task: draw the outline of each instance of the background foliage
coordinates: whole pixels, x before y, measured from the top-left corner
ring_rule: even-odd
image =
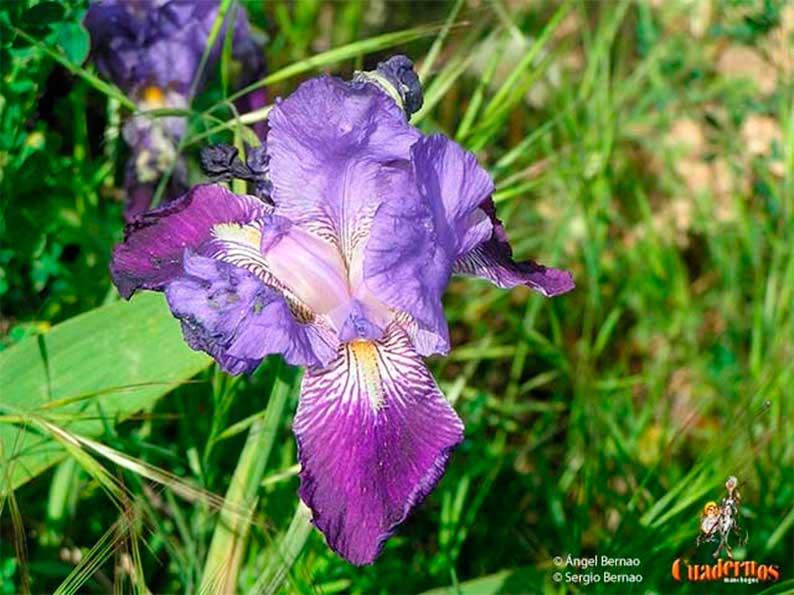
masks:
[[[726,475],[738,475],[749,542],[737,556],[781,565],[785,579],[770,591],[792,589],[794,502],[792,425],[794,264],[794,7],[770,0],[619,2],[349,2],[245,3],[252,21],[267,40],[270,97],[285,95],[318,70],[347,75],[398,51],[416,58],[426,89],[426,105],[414,120],[424,131],[443,131],[476,152],[497,180],[496,202],[519,255],[573,270],[578,289],[552,301],[519,289],[507,293],[473,280],[455,280],[445,300],[455,349],[449,358],[430,361],[436,377],[467,425],[467,436],[441,484],[370,568],[353,568],[332,554],[296,505],[297,469],[290,423],[296,402],[297,373],[272,360],[249,378],[228,378],[185,347],[159,295],[119,303],[106,271],[111,248],[121,238],[124,147],[118,135],[127,100],[84,63],[90,44],[80,24],[86,3],[71,2],[5,2],[0,10],[0,190],[2,194],[0,261],[0,461],[0,592],[245,592],[356,593],[695,592],[697,587],[673,584],[669,567],[676,557],[696,557],[694,539],[704,501],[720,497]],[[553,556],[637,556],[644,582],[633,585],[555,585]],[[192,157],[203,142],[235,140],[242,126],[224,106],[225,73],[220,72],[193,106],[185,152]],[[766,586],[714,586],[713,591],[760,592]]]

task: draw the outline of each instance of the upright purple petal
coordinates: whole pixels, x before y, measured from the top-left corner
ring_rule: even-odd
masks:
[[[194,50],[178,38],[162,38],[140,50],[138,60],[134,67],[134,83],[136,88],[142,88],[146,86],[153,86],[164,89],[169,88],[187,97],[190,93],[194,78],[197,74],[201,59],[201,53]],[[206,79],[205,73],[200,80]]]
[[[491,222],[479,207],[494,190],[494,185],[490,176],[479,164],[474,154],[464,150],[460,145],[439,133],[423,138],[412,147],[412,160],[419,189],[425,201],[436,209],[440,227],[442,215],[449,227],[450,235],[455,244],[456,257],[491,236]]]
[[[122,2],[98,2],[90,5],[83,22],[91,35],[91,50],[93,59],[102,75],[110,79],[125,91],[129,91],[135,84],[135,69],[139,59],[139,48],[145,39],[139,20]]]
[[[186,341],[194,349],[205,351],[215,358],[224,370],[232,374],[253,371],[268,354],[281,353],[290,365],[323,366],[334,358],[337,344],[330,330],[318,324],[305,324],[297,322],[281,293],[264,284],[260,278],[245,269],[210,258],[196,255],[186,252],[184,259],[184,272],[166,286],[165,293],[174,316],[181,320]]]
[[[449,336],[441,299],[450,278],[452,265],[456,253],[455,240],[444,220],[443,211],[425,200],[417,190],[412,171],[404,164],[379,177],[379,186],[387,191],[392,197],[380,206],[372,222],[370,235],[364,251],[363,278],[366,287],[380,300],[397,311],[408,313],[425,332],[426,339],[415,346],[422,355],[449,352]]]
[[[148,85],[189,94],[196,77],[200,76],[197,87],[209,76],[218,60],[229,23],[228,15],[215,44],[211,49],[204,71],[198,74],[198,69],[220,6],[219,0],[171,0],[167,1],[102,0],[91,4],[85,18],[85,23],[92,37],[92,56],[103,76],[110,78],[125,91],[136,96]],[[244,7],[236,10],[236,19],[233,25],[233,48],[235,58],[255,45],[251,39],[251,32]],[[256,66],[249,57],[244,67]]]
[[[164,89],[168,86],[186,91],[198,61],[192,48],[185,48],[181,41],[162,29],[162,24],[168,20],[165,14],[171,2],[162,7],[151,3],[139,3],[126,0],[103,0],[89,5],[84,22],[91,35],[92,55],[102,75],[109,78],[126,92],[136,92],[152,84]],[[169,43],[171,50],[177,49],[182,51],[171,51],[171,59],[167,59],[169,52],[163,48]],[[171,27],[177,30],[189,27]]]
[[[148,16],[152,29],[156,29],[156,35],[164,37],[171,37],[193,35],[197,44],[203,41],[205,45],[218,11],[220,0],[206,0],[199,2],[192,0],[169,0],[163,3],[155,10],[148,11]],[[202,52],[205,48],[200,48]]]
[[[353,564],[370,564],[378,556],[386,539],[432,489],[444,473],[451,451],[463,438],[463,424],[438,389],[433,379],[400,327],[393,325],[382,340],[374,342],[353,342],[342,346],[338,357],[325,369],[308,371],[305,376],[294,426],[302,466],[300,496],[313,512],[313,523],[324,533],[330,547]]]
[[[493,190],[492,178],[477,164],[476,157],[440,134],[419,139],[411,148],[411,164],[400,162],[380,168],[374,179],[383,199],[372,221],[370,234],[365,250],[363,279],[367,287],[381,300],[396,310],[410,314],[417,324],[414,346],[423,355],[449,352],[448,330],[441,300],[450,278],[454,261],[462,254],[489,237],[492,230],[490,218],[478,207]]]
[[[478,245],[462,256],[455,262],[454,271],[456,273],[481,277],[490,281],[501,288],[510,288],[522,285],[529,287],[548,297],[559,295],[572,290],[575,286],[570,272],[541,265],[531,260],[518,262],[513,260],[512,251],[502,224],[496,216],[493,202],[490,198],[480,206],[488,215],[493,225],[493,232],[490,238]]]
[[[381,199],[381,194],[372,183],[381,165],[408,158],[410,147],[421,135],[407,123],[405,115],[390,96],[372,83],[348,83],[332,77],[323,76],[304,83],[291,95],[276,105],[269,117],[268,150],[274,198],[278,211],[299,224],[306,222],[321,223],[339,239],[343,251],[348,250],[356,233],[364,232],[368,221]]]
[[[224,223],[245,224],[267,215],[271,209],[255,197],[235,195],[219,185],[200,185],[193,188],[182,197],[154,211],[142,215],[126,227],[124,242],[115,248],[111,268],[111,275],[122,296],[128,298],[138,289],[151,289],[160,290],[182,272],[184,251],[188,248],[199,253],[204,245],[211,240],[214,226]]]
[[[275,215],[265,220],[259,246],[263,260],[270,273],[302,303],[312,312],[325,315],[348,303],[350,299],[345,264],[335,245],[295,225],[284,217]]]

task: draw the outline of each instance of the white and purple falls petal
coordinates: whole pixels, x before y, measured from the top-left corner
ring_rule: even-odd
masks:
[[[378,556],[386,539],[432,489],[442,476],[451,452],[463,439],[463,424],[442,394],[404,331],[394,323],[380,341],[347,343],[341,347],[338,357],[326,368],[306,371],[294,427],[302,469],[300,496],[313,512],[314,523],[325,535],[331,548],[353,564],[370,564]]]
[[[493,181],[473,155],[442,135],[426,136],[409,124],[405,115],[421,103],[404,57],[350,83],[325,76],[306,82],[271,110],[267,144],[243,162],[232,147],[216,147],[207,153],[206,169],[222,176],[226,170],[268,189],[260,197],[238,196],[217,185],[198,186],[169,206],[142,216],[128,226],[124,243],[116,248],[111,272],[124,298],[139,289],[163,290],[190,346],[208,352],[230,373],[251,372],[268,354],[281,353],[289,363],[307,366],[294,427],[302,467],[300,496],[313,511],[314,521],[334,550],[354,564],[372,563],[393,531],[441,478],[452,449],[463,439],[463,426],[422,362],[422,356],[449,352],[449,334],[441,300],[453,273],[480,275],[505,288],[524,284],[550,297],[573,289],[570,273],[528,262],[516,262],[492,202]],[[400,89],[383,89],[394,78]]]

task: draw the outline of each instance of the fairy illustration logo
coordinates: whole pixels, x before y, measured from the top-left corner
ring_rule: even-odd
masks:
[[[718,561],[713,564],[699,564],[678,558],[673,563],[671,570],[673,578],[677,581],[699,582],[710,581],[719,581],[727,583],[755,583],[780,580],[780,567],[776,565],[760,563],[754,560],[734,561],[732,546],[744,546],[748,539],[748,532],[740,527],[739,517],[741,498],[736,477],[729,476],[725,484],[727,494],[718,502],[710,501],[704,506],[700,521],[700,532],[696,540],[697,550],[708,545],[717,546],[709,556]],[[723,552],[727,560],[722,557]]]
[[[738,516],[741,496],[737,488],[738,484],[736,477],[730,475],[725,484],[727,496],[723,497],[719,505],[712,501],[705,505],[700,527],[701,532],[698,536],[697,541],[698,548],[705,543],[718,543],[717,547],[712,555],[717,559],[723,550],[729,559],[734,559],[730,543],[731,539],[735,538],[740,546],[745,544],[748,536],[746,531],[743,533],[739,525]]]

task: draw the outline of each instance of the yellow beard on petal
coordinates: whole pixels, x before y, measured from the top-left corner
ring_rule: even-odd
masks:
[[[243,225],[236,223],[224,223],[214,225],[212,229],[214,237],[222,241],[234,243],[247,246],[254,249],[259,250],[261,239],[261,232],[257,227],[250,225]]]
[[[373,410],[377,411],[382,408],[384,401],[384,392],[378,363],[377,346],[373,341],[353,341],[346,345],[348,352],[350,365],[355,366],[355,377],[364,387]]]

